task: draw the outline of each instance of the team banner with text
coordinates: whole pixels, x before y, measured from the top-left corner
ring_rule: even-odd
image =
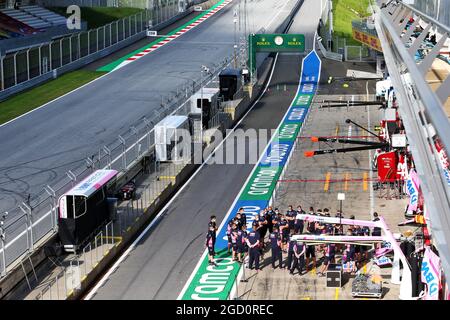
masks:
[[[183,300],[224,300],[228,298],[241,267],[238,263],[233,261],[227,250],[227,241],[226,230],[229,219],[235,215],[239,208],[243,207],[247,218],[247,230],[251,231],[252,223],[261,210],[267,207],[275,189],[280,176],[291,152],[295,141],[306,117],[320,78],[321,61],[316,52],[312,51],[303,59],[300,82],[297,93],[292,103],[266,149],[263,153],[238,197],[236,202],[226,216],[218,233],[215,249],[216,253],[215,259],[218,266],[210,266],[205,250],[201,261],[192,274],[179,297]]]

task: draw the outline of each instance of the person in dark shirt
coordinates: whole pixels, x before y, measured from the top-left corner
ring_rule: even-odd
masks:
[[[213,214],[210,218],[210,220],[208,226],[208,232],[212,232],[212,235],[214,244],[215,246],[216,238],[216,233],[218,229],[216,222],[216,216],[214,215]]]
[[[312,234],[316,234],[316,222],[314,221],[308,221],[307,224],[307,229],[308,233]]]
[[[238,262],[242,263],[245,259],[245,256],[248,250],[246,242],[247,234],[246,227],[244,224],[241,228],[241,230],[238,230],[237,244],[238,258]]]
[[[315,246],[313,245],[307,245],[306,250],[306,271],[310,270],[309,269],[309,264],[311,258],[313,262],[313,269],[317,268],[316,267],[316,261]]]
[[[253,264],[255,264],[255,268],[257,271],[260,270],[259,262],[260,254],[260,250],[259,246],[260,242],[260,235],[256,228],[256,226],[253,226],[253,230],[249,232],[246,241],[247,244],[249,249],[249,269],[252,270],[253,268]]]
[[[232,250],[232,257],[233,261],[237,261],[238,259],[238,220],[236,220],[234,224],[233,223],[231,232]]]
[[[242,225],[246,226],[247,224],[247,218],[245,213],[244,208],[240,207],[242,208],[239,208],[238,213],[240,216],[240,224],[242,227]]]
[[[296,243],[296,241],[294,240],[289,239],[288,245],[288,249],[287,262],[285,266],[287,269],[288,270],[290,271],[292,267],[292,264],[294,252],[294,246]]]
[[[289,233],[292,234],[294,233],[295,226],[294,228],[295,223],[296,211],[294,211],[292,205],[289,205],[288,209],[286,213],[286,218],[288,222],[289,229]]]
[[[231,233],[233,224],[234,224],[235,218],[233,218],[228,222],[227,227],[226,234],[227,238],[227,242],[228,254],[230,254],[231,253],[232,245]]]
[[[287,220],[286,217],[282,217],[282,220],[281,220],[279,229],[281,233],[282,250],[285,252],[287,252],[287,244],[289,236],[289,225]]]
[[[379,227],[374,227],[372,233],[373,236],[381,236],[381,228]],[[373,215],[373,220],[371,221],[375,222],[380,220],[380,219],[377,212],[374,212]]]
[[[324,256],[325,258],[324,263],[322,266],[321,270],[318,274],[320,275],[318,276],[325,276],[325,273],[328,269],[330,263],[334,263],[335,259],[335,244],[331,243],[328,243],[325,248]]]
[[[237,229],[240,230],[242,226],[242,218],[240,213],[238,212],[235,217],[235,224],[237,225]]]
[[[274,269],[276,268],[275,264],[276,260],[278,260],[280,269],[283,268],[282,263],[281,241],[281,237],[279,233],[278,227],[274,227],[272,233],[270,233],[269,237],[271,245],[272,261],[272,268]]]
[[[217,265],[214,260],[215,252],[214,242],[213,237],[213,233],[212,231],[208,231],[207,233],[205,245],[207,247],[208,251],[208,255],[209,265],[213,265],[217,266]]]
[[[304,243],[300,243],[296,242],[293,249],[294,256],[293,264],[290,270],[290,274],[292,275],[294,274],[294,270],[297,269],[300,276],[301,274],[302,276],[302,271],[304,267],[305,262],[304,257],[306,251],[306,247]]]
[[[304,225],[304,219],[303,221],[300,217],[305,214],[305,212],[300,205],[299,207],[298,205],[294,223],[294,233],[297,234],[301,234],[303,233]]]
[[[265,212],[265,218],[267,222],[267,228],[270,234],[273,230],[273,217],[275,214],[275,213],[270,205]]]
[[[379,227],[374,227],[372,233],[373,236],[381,236],[381,228]],[[380,220],[380,219],[377,212],[374,212],[373,215],[373,220],[371,221],[376,222]],[[381,245],[378,241],[376,244],[376,249],[380,249],[381,247]]]
[[[264,249],[265,245],[264,244],[264,239],[268,229],[268,223],[265,217],[265,213],[263,210],[260,212],[259,221],[258,219],[259,224],[258,233],[259,231],[260,239],[259,238],[260,242],[261,249]]]

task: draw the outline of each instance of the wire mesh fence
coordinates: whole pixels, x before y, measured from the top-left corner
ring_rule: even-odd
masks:
[[[38,46],[8,54],[2,57],[0,61],[0,92],[18,85],[58,69],[90,55],[106,49],[143,32],[151,25],[158,25],[172,18],[185,10],[186,6],[180,6],[177,0],[169,0],[154,2],[152,6],[148,7],[148,1],[136,1],[128,0],[129,4],[125,0],[119,1],[118,6],[126,6],[130,5],[145,9],[135,14],[115,21],[98,28],[73,34]],[[62,6],[61,2],[58,6]]]
[[[97,169],[115,169],[124,174],[146,155],[154,158],[154,125],[164,118],[169,115],[188,115],[190,111],[189,99],[195,93],[199,91],[202,86],[208,85],[212,86],[217,85],[219,73],[225,68],[234,64],[234,59],[241,59],[240,55],[226,58],[215,64],[208,67],[210,72],[206,75],[202,75],[199,68],[199,78],[190,80],[175,90],[173,94],[162,99],[161,104],[162,109],[158,111],[154,110],[149,114],[130,125],[129,129],[109,144],[100,147],[97,154],[86,158],[81,164],[66,172],[59,182],[52,186],[45,186],[42,191],[9,213],[10,219],[6,219],[3,229],[5,235],[4,246],[0,248],[0,271],[5,270],[4,275],[35,249],[36,243],[45,239],[57,232],[58,210],[57,204],[59,197],[76,184]],[[167,181],[163,180],[157,180],[146,195],[150,199],[162,191]],[[212,113],[212,117],[217,115]]]

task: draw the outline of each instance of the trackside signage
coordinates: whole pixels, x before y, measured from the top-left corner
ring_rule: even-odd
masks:
[[[247,217],[247,230],[251,230],[252,223],[261,209],[267,207],[281,173],[293,148],[294,142],[306,118],[320,75],[321,62],[316,52],[312,51],[303,59],[301,78],[296,96],[284,117],[276,133],[262,155],[240,194],[235,204],[228,213],[218,233],[215,250],[217,266],[209,266],[207,254],[203,255],[201,260],[183,289],[178,299],[187,300],[224,300],[228,298],[240,269],[241,265],[232,261],[231,257],[227,252],[227,241],[226,230],[229,219],[235,215],[239,208],[243,207]]]

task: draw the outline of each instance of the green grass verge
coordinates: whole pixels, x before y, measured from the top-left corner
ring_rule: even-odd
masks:
[[[346,38],[346,45],[361,45],[361,43],[353,39],[352,34],[352,20],[358,20],[371,15],[368,11],[369,4],[370,0],[333,0],[333,21],[334,37]]]
[[[4,123],[17,117],[42,105],[75,89],[97,78],[105,73],[94,71],[78,70],[63,75],[56,79],[50,81],[31,89],[18,94],[0,103],[0,124]]]
[[[81,20],[88,22],[88,28],[91,29],[97,28],[110,23],[114,21],[125,17],[130,16],[143,11],[143,9],[136,8],[122,7],[117,8],[113,7],[81,7]],[[51,7],[47,9],[49,9],[67,17],[70,15],[66,13],[66,7]]]

